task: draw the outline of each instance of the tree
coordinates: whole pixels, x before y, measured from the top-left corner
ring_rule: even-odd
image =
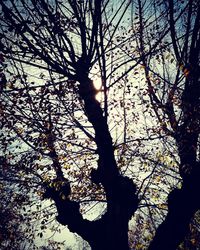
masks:
[[[151,219],[155,216],[151,206],[155,206],[159,213],[166,209],[162,196],[163,184],[167,190],[166,194],[180,182],[178,171],[182,179],[182,187],[171,192],[168,197],[168,213],[163,223],[164,214],[160,214],[159,226],[151,243],[149,249],[176,249],[185,237],[191,219],[199,207],[198,193],[199,165],[197,153],[199,130],[199,25],[200,7],[197,1],[141,1],[73,1],[43,0],[17,1],[13,0],[1,2],[1,67],[2,131],[2,151],[5,155],[5,160],[1,167],[2,181],[17,179],[20,187],[26,187],[28,193],[39,199],[51,199],[57,211],[57,221],[63,225],[67,225],[70,231],[78,234],[89,243],[92,249],[128,249],[128,223],[136,211],[144,206],[148,211],[147,219]],[[87,206],[79,206],[83,203],[93,204],[96,200],[106,204],[106,211],[96,220],[85,219],[81,211]],[[142,181],[137,171],[149,174]],[[101,79],[99,90],[94,84]],[[172,144],[176,151],[168,149]],[[132,78],[140,83],[133,84]],[[159,183],[159,189],[154,187]],[[161,204],[155,204],[160,199]],[[145,111],[142,116],[141,108]],[[138,132],[133,131],[138,127]]]
[[[178,155],[180,160],[179,167],[179,172],[182,179],[182,185],[181,189],[175,189],[168,195],[168,213],[164,222],[158,228],[154,239],[151,243],[149,249],[165,249],[176,249],[188,231],[190,221],[199,208],[198,192],[199,188],[199,162],[198,153],[199,123],[199,101],[200,97],[199,80],[199,37],[200,11],[199,4],[195,1],[173,1],[169,0],[161,6],[167,13],[166,18],[170,32],[170,40],[171,44],[170,48],[174,49],[174,53],[166,53],[166,49],[161,49],[162,52],[157,56],[161,57],[163,69],[158,71],[153,69],[152,77],[150,74],[152,67],[151,61],[154,61],[152,54],[147,57],[143,54],[145,47],[144,42],[144,38],[147,34],[145,30],[142,2],[138,1],[140,16],[140,47],[148,86],[151,103],[154,109],[158,119],[162,124],[163,131],[174,139],[177,146]],[[171,73],[168,78],[166,75],[171,70],[163,61],[171,57],[172,62],[175,60],[178,67],[176,71],[175,78],[171,78]],[[155,86],[155,76],[157,75],[163,79],[162,83]],[[162,92],[162,96],[158,95]],[[165,88],[165,93],[162,89]]]

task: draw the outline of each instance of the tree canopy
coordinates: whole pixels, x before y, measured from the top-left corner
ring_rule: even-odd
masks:
[[[200,104],[200,5],[198,0],[72,0],[2,0],[0,4],[0,94],[1,98],[0,167],[0,188],[2,199],[0,217],[4,223],[0,228],[0,246],[4,249],[36,249],[35,237],[43,238],[46,230],[59,231],[59,226],[67,226],[70,231],[79,235],[95,250],[147,249],[151,250],[196,249],[199,245],[199,213],[200,165],[199,160]],[[62,247],[55,242],[49,242],[49,248],[58,249]],[[34,225],[37,220],[41,226],[34,233]]]

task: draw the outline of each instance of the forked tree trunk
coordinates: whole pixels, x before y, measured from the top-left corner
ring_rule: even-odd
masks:
[[[83,219],[82,215],[79,210],[80,207],[78,202],[72,201],[68,198],[63,200],[61,196],[60,197],[60,192],[69,189],[64,186],[57,191],[52,187],[48,187],[46,193],[46,198],[51,198],[54,200],[57,210],[58,215],[57,218],[58,222],[63,225],[67,225],[70,231],[76,233],[89,243],[93,250],[109,250],[113,249],[118,250],[128,250],[128,225],[129,221],[136,210],[138,206],[138,200],[135,194],[136,189],[132,181],[128,177],[123,177],[119,175],[111,185],[112,193],[108,195],[107,202],[107,210],[105,214],[98,220],[94,221],[90,221]]]
[[[58,214],[57,221],[63,225],[67,225],[70,231],[79,234],[82,238],[88,242],[93,250],[128,250],[128,223],[134,213],[138,207],[138,198],[136,194],[136,187],[132,180],[127,177],[120,175],[114,155],[114,150],[112,140],[107,123],[100,105],[95,96],[96,92],[92,82],[84,72],[80,72],[78,80],[80,82],[79,91],[80,97],[84,100],[85,112],[89,121],[93,126],[95,133],[95,142],[97,146],[97,153],[99,157],[97,170],[92,169],[91,176],[91,181],[97,184],[101,183],[103,185],[107,201],[107,211],[99,220],[93,221],[84,220],[79,210],[79,206],[78,202],[72,201],[68,198],[63,201],[59,194],[62,190],[57,191],[53,188],[49,188],[46,197],[51,197],[55,202]]]

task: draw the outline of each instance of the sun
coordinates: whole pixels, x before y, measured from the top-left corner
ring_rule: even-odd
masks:
[[[100,91],[102,87],[102,79],[99,77],[97,77],[93,79],[93,83],[95,88],[97,91],[97,93],[95,97],[98,102],[100,102],[102,98],[102,92]]]
[[[93,82],[95,89],[100,90],[102,86],[102,79],[99,77],[97,77],[93,79]]]

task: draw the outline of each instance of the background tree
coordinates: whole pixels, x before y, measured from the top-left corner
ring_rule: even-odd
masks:
[[[151,29],[146,28],[145,24],[146,16],[144,13],[145,5],[143,1],[138,1],[139,23],[140,28],[139,45],[143,61],[150,100],[155,113],[158,120],[162,126],[162,132],[171,137],[175,142],[179,159],[179,172],[182,179],[182,187],[171,192],[168,198],[168,213],[164,221],[158,228],[155,236],[148,249],[176,249],[185,236],[189,229],[189,222],[199,208],[198,192],[199,188],[198,184],[199,176],[199,147],[198,143],[199,135],[199,101],[200,97],[199,82],[199,60],[200,56],[199,43],[200,5],[195,1],[168,1],[160,4],[161,11],[165,11],[166,14],[162,16],[162,22],[156,23],[158,30],[163,26],[170,30],[170,36],[169,40],[163,40],[160,47],[160,52],[155,55],[151,54],[147,56],[144,53]],[[155,68],[155,60],[159,62]],[[171,69],[175,66],[175,74]],[[169,39],[167,35],[165,39]]]

